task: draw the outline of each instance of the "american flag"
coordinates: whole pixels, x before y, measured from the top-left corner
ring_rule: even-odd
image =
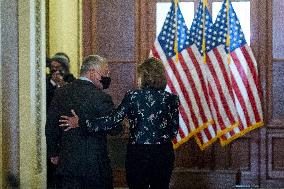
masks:
[[[192,41],[191,47],[193,47],[198,48],[200,56],[199,56],[198,60],[198,64],[197,66],[201,67],[203,73],[201,78],[205,84],[204,85],[203,91],[206,98],[206,100],[211,112],[212,112],[212,102],[209,91],[210,92],[208,87],[210,87],[207,76],[208,73],[207,66],[201,56],[203,55],[203,46],[202,48],[203,41],[205,36],[203,35],[205,30],[213,25],[211,16],[210,15],[206,5],[205,6],[201,0],[199,3],[198,9],[193,20],[192,25],[190,29],[190,41]],[[202,130],[198,133],[197,133],[195,138],[197,143],[201,149],[204,149],[212,143],[217,139],[217,130],[215,122],[210,125]]]
[[[219,23],[214,23],[214,25],[209,25],[205,28],[206,44],[205,42],[206,52],[206,74],[208,82],[208,91],[210,98],[210,107],[212,115],[214,119],[214,125],[213,125],[216,129],[216,136],[219,137],[228,132],[234,129],[238,124],[238,116],[234,100],[233,87],[231,81],[230,71],[224,44],[223,42],[227,43],[226,42],[226,31],[220,31],[224,27],[217,24]],[[202,47],[200,43],[197,43],[200,50]],[[196,138],[199,139],[202,137],[197,134]],[[206,14],[209,18],[208,10]],[[222,36],[223,38],[218,38],[218,36]],[[200,22],[202,23],[202,19]],[[202,26],[201,24],[198,25]]]
[[[176,10],[173,1],[161,31],[156,40],[150,54],[157,58],[161,59],[165,67],[167,79],[167,90],[178,95],[180,99],[180,106],[179,129],[177,137],[174,141],[175,147],[177,147],[188,140],[189,138],[202,130],[212,124],[212,120],[207,98],[204,93],[207,87],[206,81],[204,75],[205,72],[201,65],[202,58],[196,46],[190,41],[189,32],[180,9],[178,5]],[[176,54],[174,48],[176,32],[177,32],[178,48],[178,62],[176,62]]]
[[[257,64],[251,49],[247,44],[238,19],[231,3],[227,0],[225,0],[222,5],[220,12],[219,12],[213,27],[211,31],[209,31],[207,41],[209,45],[207,47],[212,49],[212,47],[215,42],[218,47],[208,52],[209,60],[213,61],[215,59],[211,58],[218,49],[220,55],[217,59],[219,63],[224,61],[229,57],[225,53],[229,51],[230,57],[229,67],[226,66],[226,71],[215,72],[219,75],[226,76],[223,86],[227,86],[229,91],[232,88],[230,92],[230,99],[226,99],[228,103],[234,102],[238,115],[239,125],[232,130],[223,135],[220,139],[222,146],[258,127],[263,125],[263,118],[260,98],[261,94],[260,84],[258,76]],[[226,43],[228,27],[228,23],[229,23],[230,44],[228,49],[225,47]],[[232,123],[236,121],[235,115],[232,115]]]

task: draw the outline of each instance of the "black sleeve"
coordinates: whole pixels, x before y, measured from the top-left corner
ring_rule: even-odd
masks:
[[[58,92],[58,90],[56,90],[50,106],[50,111],[48,111],[46,124],[45,129],[46,140],[47,146],[47,155],[50,159],[50,157],[58,156],[59,152],[59,147],[62,131],[58,125],[59,125],[60,109],[60,95]]]
[[[47,76],[46,83],[46,110],[48,111],[51,104],[52,98],[53,100],[54,93],[57,88],[57,87],[52,85],[50,82],[50,76]]]
[[[87,127],[89,131],[89,132],[108,131],[116,128],[119,126],[123,127],[122,126],[122,122],[124,118],[128,113],[131,107],[131,99],[129,94],[127,93],[123,99],[121,103],[118,107],[118,108],[114,110],[110,116],[107,116],[99,118],[91,118],[87,120],[86,121]]]

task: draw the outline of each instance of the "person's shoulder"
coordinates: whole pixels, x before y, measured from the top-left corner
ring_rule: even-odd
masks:
[[[106,91],[99,89],[96,88],[98,95],[99,93],[102,97],[103,96],[107,98],[111,98],[111,95],[106,92]]]
[[[64,76],[64,81],[70,83],[76,80],[75,76],[72,74],[70,73]]]
[[[179,101],[179,99],[178,95],[176,95],[167,91],[163,91],[164,95],[170,99],[174,101]]]
[[[98,88],[94,86],[92,89],[91,95],[98,101],[100,102],[103,101],[112,101],[112,96],[105,91],[101,89],[98,89]]]
[[[57,93],[61,94],[68,93],[66,94],[79,90],[77,89],[78,87],[76,81],[77,81],[76,79],[75,81],[70,83],[67,83],[63,86],[59,87],[54,91]]]
[[[138,98],[141,98],[138,96],[141,96],[142,92],[141,90],[137,89],[135,90],[127,90],[124,96],[124,100],[128,101],[132,101]]]
[[[136,95],[141,93],[142,91],[138,89],[134,90],[127,90],[126,94],[131,95]]]
[[[60,87],[57,87],[56,91],[60,93],[62,93],[62,92],[70,90],[72,87],[71,83],[66,83],[66,84]]]
[[[72,82],[67,84],[66,86],[67,86],[73,90],[76,89],[74,90],[78,90],[78,92],[81,92],[82,90],[86,91],[84,90],[96,91],[98,90],[92,82],[79,79],[76,79]]]
[[[78,83],[79,80],[77,79],[76,78],[73,82],[67,83],[63,86],[59,88],[62,88],[64,90],[69,90],[73,88],[77,87]]]
[[[166,95],[172,97],[178,97],[178,96],[170,92],[166,91],[161,91]]]
[[[134,90],[128,90],[125,95],[126,96],[131,96],[133,98],[139,96],[140,96],[145,93],[145,91],[140,89],[136,89]]]
[[[97,88],[93,90],[91,94],[92,98],[94,101],[94,103],[98,103],[99,104],[103,102],[104,103],[106,103],[113,104],[113,100],[111,95],[104,91],[100,89],[97,89]]]

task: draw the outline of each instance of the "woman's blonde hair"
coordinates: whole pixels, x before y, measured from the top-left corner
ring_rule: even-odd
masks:
[[[162,63],[159,59],[152,57],[147,59],[146,59],[142,64],[138,66],[138,77],[141,77],[141,87],[144,88],[151,88],[163,90],[166,88],[167,82],[166,78],[165,73],[164,67]]]

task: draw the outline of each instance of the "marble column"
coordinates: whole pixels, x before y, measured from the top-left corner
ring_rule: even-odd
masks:
[[[0,40],[1,44],[0,49],[0,56],[1,60],[0,71],[0,85],[1,89],[0,96],[0,103],[1,107],[0,116],[1,121],[0,134],[0,188],[46,188],[45,143],[44,131],[45,119],[45,0],[1,0],[0,5],[1,12],[0,19],[0,28],[1,33]]]
[[[18,35],[17,0],[2,0],[1,3],[1,93],[1,138],[2,142],[1,149],[1,179],[1,188],[9,188],[7,181],[9,177],[10,184],[16,185],[19,177],[19,111],[18,113],[19,106],[19,102],[18,97],[19,93],[18,88],[19,75],[18,70]]]
[[[20,176],[19,174],[21,188],[45,188],[46,184],[46,154],[44,130],[46,113],[45,106],[45,55],[45,0],[19,0],[18,3],[19,18],[18,16],[19,28],[19,124],[20,122],[19,128]]]

